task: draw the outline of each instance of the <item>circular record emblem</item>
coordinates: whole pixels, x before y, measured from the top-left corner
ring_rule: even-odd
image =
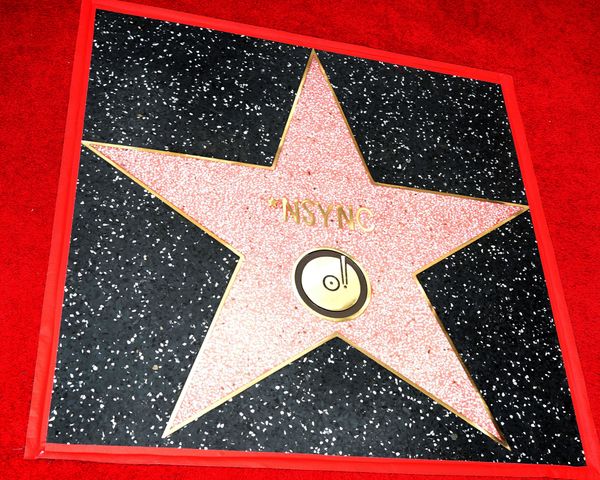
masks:
[[[353,319],[362,314],[370,301],[370,285],[366,274],[357,262],[345,253],[337,250],[324,248],[307,252],[297,261],[293,275],[293,282],[296,292],[301,300],[311,311],[328,320],[335,321],[341,321]]]

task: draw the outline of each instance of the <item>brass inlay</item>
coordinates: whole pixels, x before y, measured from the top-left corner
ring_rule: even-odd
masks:
[[[361,292],[358,274],[353,267],[348,267],[347,262],[345,267],[341,265],[345,256],[341,253],[340,260],[330,257],[318,257],[307,264],[301,275],[301,285],[310,300],[324,309],[339,312],[345,311],[356,305]]]
[[[366,233],[372,232],[376,226],[373,223],[373,213],[371,209],[361,206],[355,209],[352,205],[346,206],[340,203],[335,202],[324,205],[319,201],[308,199],[290,201],[286,196],[278,199],[272,197],[268,199],[269,207],[281,207],[282,218],[284,222],[291,220],[297,224],[305,224],[309,226],[318,226],[326,228],[330,228],[330,224],[337,225],[338,229],[359,230]]]
[[[343,251],[333,248],[326,247],[305,252],[297,261],[293,269],[291,281],[296,295],[303,305],[313,314],[330,321],[338,322],[351,320],[360,316],[368,306],[371,296],[371,288],[367,274],[356,260]]]
[[[82,141],[82,144],[132,180],[154,195],[203,231],[239,256],[239,260],[215,314],[213,320],[219,316],[223,305],[245,259],[243,254],[170,202],[157,192],[127,172],[96,149],[93,145],[99,145],[143,151],[171,156],[240,165],[245,167],[272,170],[276,168],[282,148],[312,61],[316,61],[327,82],[336,104],[347,127],[371,184],[377,186],[402,189],[404,190],[450,196],[478,201],[495,203],[520,207],[520,211],[508,219],[497,224],[470,240],[415,272],[413,276],[417,284],[421,287],[416,275],[453,254],[528,210],[529,206],[514,203],[476,198],[464,195],[390,184],[375,181],[372,176],[333,88],[315,51],[311,50],[308,61],[303,74],[272,164],[265,166],[223,159],[162,151],[139,147],[129,147],[121,145],[89,141]],[[433,314],[446,335],[450,344],[486,408],[499,433],[499,438],[473,422],[432,394],[410,380],[337,332],[329,336],[285,361],[246,384],[223,397],[184,422],[165,430],[163,438],[192,422],[263,379],[305,355],[333,338],[340,338],[373,360],[477,429],[504,447],[511,450],[482,396],[465,366],[460,355],[429,300],[427,299]],[[187,380],[173,411],[177,411],[189,385]],[[214,321],[210,326],[204,341],[210,337]],[[192,370],[198,360],[197,357]]]

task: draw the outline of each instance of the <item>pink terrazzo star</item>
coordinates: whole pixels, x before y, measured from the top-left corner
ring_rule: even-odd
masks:
[[[415,273],[519,214],[528,207],[373,183],[320,63],[312,53],[277,159],[271,168],[86,141],[87,146],[238,253],[241,259],[165,429],[166,437],[243,390],[333,337],[342,338],[489,436],[507,446],[503,436],[416,280]],[[347,252],[364,268],[370,280],[373,295],[367,308],[357,319],[335,324],[310,312],[295,295],[291,279],[295,262],[307,251],[327,246]],[[366,206],[373,212],[371,233],[316,221],[314,226],[283,219],[281,208],[273,207],[272,197],[292,199],[307,199],[324,204]]]

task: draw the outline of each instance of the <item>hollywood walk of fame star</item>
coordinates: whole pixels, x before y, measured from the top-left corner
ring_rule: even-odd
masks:
[[[314,51],[309,60],[272,167],[86,141],[86,146],[241,256],[163,434],[167,436],[274,372],[334,337],[341,338],[504,446],[509,446],[416,278],[416,274],[527,210],[526,206],[376,183],[371,177],[327,77]],[[352,319],[335,323],[307,307],[298,294],[298,284],[293,282],[295,266],[307,253],[319,249],[342,253],[340,258],[353,262],[350,272],[364,273],[371,295]],[[351,228],[332,215],[319,217],[315,210],[313,222],[293,218],[294,209],[287,211],[280,204],[309,198],[311,205],[347,205],[368,210],[369,216],[356,218],[357,222],[369,223],[368,228]]]

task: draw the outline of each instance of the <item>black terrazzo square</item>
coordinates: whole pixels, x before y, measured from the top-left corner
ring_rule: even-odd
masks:
[[[235,267],[238,257],[87,149],[82,149],[48,437],[49,442],[62,443],[307,453],[342,455],[583,465],[584,460],[542,268],[528,212],[420,274],[419,279],[512,447],[510,452],[341,340],[330,341],[163,440],[161,435]],[[97,13],[84,132],[84,139],[267,165],[273,161],[310,49],[173,23],[101,11]],[[510,202],[527,203],[500,85],[324,52],[318,52],[375,181]]]

